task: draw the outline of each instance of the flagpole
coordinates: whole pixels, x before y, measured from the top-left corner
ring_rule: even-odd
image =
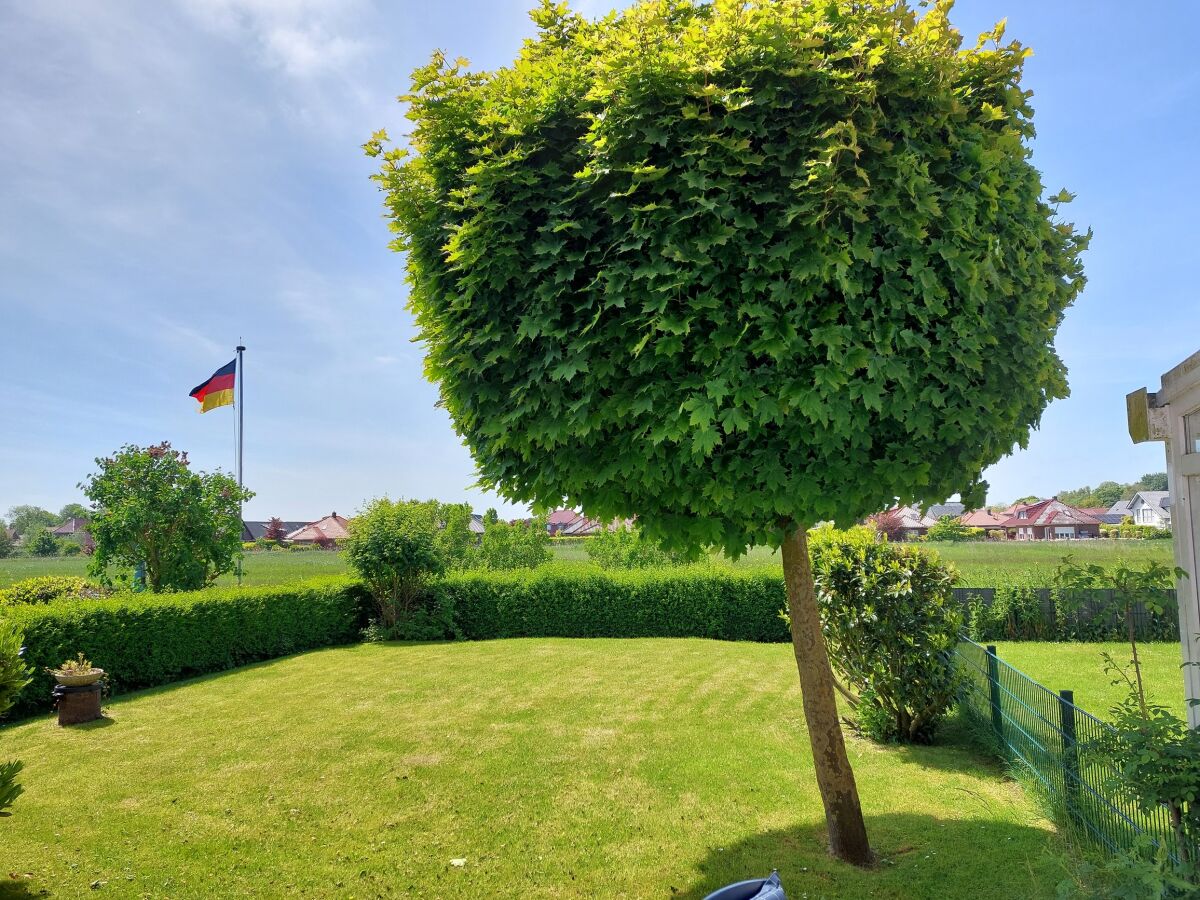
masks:
[[[239,337],[239,343],[236,348],[237,372],[236,376],[237,396],[236,406],[237,413],[236,475],[239,488],[239,523],[244,526],[244,515],[240,494],[240,490],[243,486],[243,453],[244,401],[244,359],[243,355],[246,348]],[[242,556],[238,555],[237,574],[238,586],[242,585]]]

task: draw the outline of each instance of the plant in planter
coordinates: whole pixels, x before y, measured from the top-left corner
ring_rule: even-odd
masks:
[[[71,687],[79,687],[93,684],[100,680],[106,673],[103,669],[96,667],[80,652],[75,660],[66,660],[57,668],[47,668],[47,672],[55,677],[58,684]]]

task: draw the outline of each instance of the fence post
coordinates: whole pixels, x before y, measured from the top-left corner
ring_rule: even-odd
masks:
[[[987,645],[986,649],[988,656],[987,663],[993,728],[998,738],[1003,742],[1003,727],[998,662],[995,645]]]
[[[1079,778],[1080,774],[1073,691],[1069,690],[1059,690],[1060,723],[1062,732],[1063,752],[1062,764],[1063,768],[1064,790],[1067,802],[1067,810],[1074,817],[1078,812]]]

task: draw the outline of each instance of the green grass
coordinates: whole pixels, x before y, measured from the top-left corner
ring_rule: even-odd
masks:
[[[954,563],[960,574],[959,584],[969,587],[997,587],[1017,582],[1043,588],[1052,584],[1054,571],[1064,555],[1070,553],[1080,562],[1111,564],[1121,557],[1133,562],[1155,560],[1169,564],[1173,558],[1170,541],[1093,540],[1072,542],[1015,542],[928,543],[919,545],[936,551],[944,560]],[[342,553],[314,552],[254,552],[245,557],[244,583],[251,585],[279,584],[321,575],[343,574],[350,570]],[[16,557],[0,560],[0,588],[19,580],[45,574],[86,575],[87,558],[47,558]],[[782,568],[778,553],[764,547],[756,547],[734,563],[716,555],[716,561],[742,568]],[[587,565],[586,544],[554,544],[551,549],[558,561]],[[225,585],[237,583],[233,575],[226,575],[217,583]]]
[[[1152,560],[1170,565],[1172,558],[1172,545],[1170,541],[1117,540],[1100,539],[1096,540],[1065,542],[998,541],[947,543],[921,543],[916,546],[936,551],[943,560],[954,564],[959,573],[959,584],[965,587],[995,587],[1018,583],[1047,588],[1053,584],[1054,573],[1064,556],[1070,554],[1080,563],[1110,565],[1118,559],[1139,563]],[[764,547],[756,547],[733,564],[742,567],[782,566],[778,553]]]
[[[114,700],[102,725],[61,729],[45,717],[0,730],[1,756],[25,759],[25,793],[3,823],[4,873],[17,873],[0,894],[23,897],[47,888],[57,896],[133,897],[330,896],[700,898],[721,884],[779,869],[792,898],[1049,898],[1064,874],[1053,830],[1015,783],[965,749],[879,747],[851,737],[849,743],[879,868],[865,872],[829,860],[790,647],[688,640],[540,640],[424,645],[362,645],[306,654]]]
[[[251,552],[244,557],[243,583],[252,586],[288,583],[326,575],[346,574],[351,570],[342,553],[319,551],[297,552]],[[14,557],[0,560],[0,588],[24,579],[44,575],[74,575],[86,577],[89,560],[84,556],[43,558],[33,557]],[[235,585],[238,581],[233,573],[218,578],[217,584],[223,586]]]
[[[1107,650],[1120,665],[1128,662],[1131,654],[1128,643],[1053,643],[1014,642],[997,644],[997,656],[1053,691],[1068,689],[1073,691],[1075,704],[1101,719],[1108,719],[1108,710],[1127,695],[1127,688],[1110,684],[1112,677],[1104,673],[1101,654]],[[1139,643],[1139,657],[1142,664],[1147,700],[1168,707],[1182,717],[1186,715],[1179,643]]]

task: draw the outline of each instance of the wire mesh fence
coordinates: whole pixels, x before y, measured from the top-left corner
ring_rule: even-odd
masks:
[[[1163,806],[1147,813],[1129,796],[1113,788],[1115,772],[1110,764],[1092,749],[1112,727],[1074,704],[1071,690],[1052,691],[998,658],[992,645],[986,647],[964,638],[953,652],[953,663],[965,679],[960,701],[972,717],[991,732],[1005,757],[1026,770],[1036,781],[1056,809],[1061,810],[1072,830],[1112,853],[1131,852],[1148,837],[1156,848],[1164,848],[1176,864],[1182,858],[1168,810]]]

